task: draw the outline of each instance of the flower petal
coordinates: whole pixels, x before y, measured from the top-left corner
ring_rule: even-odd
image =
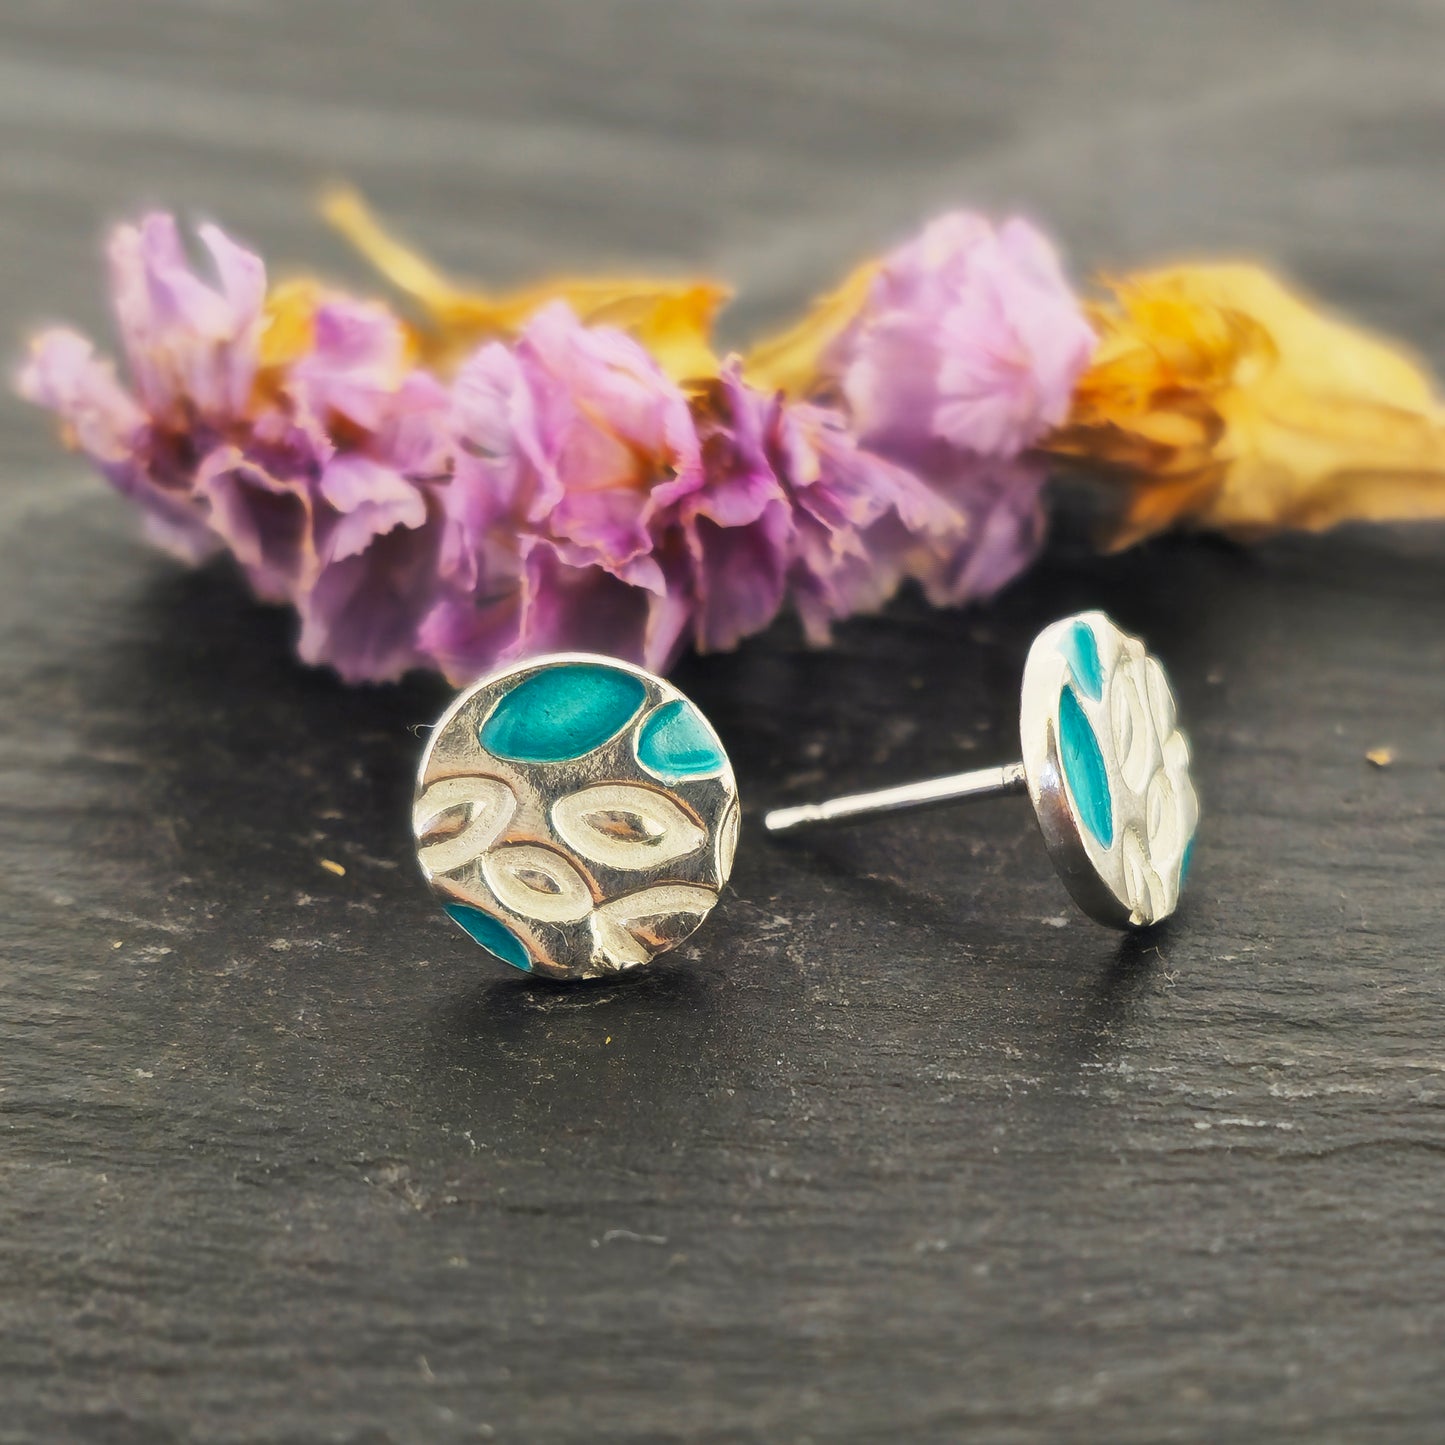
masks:
[[[1350,520],[1408,520],[1445,517],[1445,418],[1430,375],[1403,350],[1318,309],[1263,269],[1249,265],[1185,266],[1132,276],[1113,285],[1114,300],[1094,312],[1103,339],[1095,363],[1079,385],[1069,420],[1046,444],[1057,453],[1091,462],[1120,485],[1120,516],[1111,541],[1119,547],[1175,524],[1193,524],[1251,539],[1285,527],[1319,530]]]

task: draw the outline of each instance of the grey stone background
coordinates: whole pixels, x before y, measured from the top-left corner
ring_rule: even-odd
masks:
[[[985,609],[936,615],[908,601],[809,655],[790,627],[678,673],[731,748],[750,815],[730,896],[677,962],[623,988],[547,989],[487,971],[414,878],[405,816],[416,739],[445,697],[426,681],[353,693],[289,660],[289,621],[249,603],[223,567],[188,576],[135,541],[131,518],[17,401],[4,402],[0,502],[0,1441],[113,1442],[732,1441],[1437,1442],[1441,1423],[1445,756],[1445,540],[1439,528],[1355,530],[1246,550],[1179,540],[1099,561],[1066,525],[1036,573]],[[779,319],[857,258],[953,203],[1026,209],[1066,242],[1077,274],[1191,252],[1261,254],[1445,366],[1445,7],[1425,0],[958,4],[958,0],[509,1],[11,0],[0,16],[0,335],[60,317],[105,329],[97,246],[105,223],[150,201],[221,220],[279,264],[363,276],[310,210],[320,183],[343,176],[454,270],[500,280],[608,263],[711,268],[743,287],[730,335]],[[1124,943],[1074,913],[1018,800],[909,818],[783,850],[758,837],[756,810],[833,781],[861,786],[1006,756],[1026,643],[1053,616],[1097,604],[1148,636],[1172,668],[1195,739],[1206,818],[1188,901],[1165,934]],[[1386,743],[1399,761],[1377,772],[1363,753]]]

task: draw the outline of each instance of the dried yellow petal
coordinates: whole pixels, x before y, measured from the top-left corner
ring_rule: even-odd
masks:
[[[1410,520],[1445,516],[1445,420],[1429,374],[1402,349],[1317,309],[1258,266],[1191,265],[1140,274],[1112,283],[1113,300],[1091,310],[1101,341],[1091,368],[1077,387],[1070,420],[1046,442],[1053,452],[1097,464],[1121,484],[1122,515],[1112,542],[1119,547],[1170,526],[1188,522],[1249,539],[1288,527],[1318,531],[1348,520]]]
[[[817,379],[823,354],[854,320],[862,308],[881,263],[870,260],[854,269],[834,291],[816,299],[803,319],[790,328],[755,345],[743,359],[743,377],[759,390],[782,392],[795,399],[806,397]]]
[[[324,295],[323,287],[308,277],[281,283],[270,290],[266,300],[264,318],[259,347],[259,363],[263,369],[285,366],[305,355],[313,346],[316,311]]]
[[[322,198],[322,213],[392,286],[412,300],[427,322],[420,338],[424,360],[445,372],[482,341],[513,336],[536,310],[555,299],[567,302],[585,324],[611,325],[627,332],[649,350],[668,377],[680,382],[716,374],[720,364],[710,342],[716,316],[732,292],[711,280],[697,278],[674,280],[640,277],[560,277],[513,291],[494,293],[453,282],[417,252],[385,230],[356,192],[337,188]]]

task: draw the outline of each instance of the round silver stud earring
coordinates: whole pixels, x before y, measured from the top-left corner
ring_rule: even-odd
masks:
[[[568,653],[539,657],[494,673],[460,694],[437,723],[421,761],[412,817],[422,872],[448,915],[481,946],[516,968],[557,979],[599,978],[645,965],[692,934],[712,909],[730,873],[741,819],[734,775],[718,736],[694,705],[668,682],[640,668],[607,657]]]
[[[1199,815],[1187,740],[1177,724],[1175,701],[1163,667],[1139,639],[1124,632],[1103,612],[1090,610],[1046,627],[1033,643],[1024,670],[1020,717],[1022,761],[818,803],[778,809],[765,816],[765,828],[776,834],[811,824],[843,820],[934,803],[1027,790],[1051,858],[1073,898],[1092,919],[1116,927],[1147,927],[1174,913],[1189,867]]]

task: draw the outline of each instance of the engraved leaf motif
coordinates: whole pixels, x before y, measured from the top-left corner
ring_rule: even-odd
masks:
[[[1135,794],[1142,794],[1156,763],[1158,743],[1147,699],[1146,685],[1141,686],[1143,669],[1138,659],[1124,655],[1120,660],[1110,681],[1110,710],[1119,769],[1126,784]]]
[[[690,884],[664,884],[608,901],[597,908],[592,917],[592,928],[598,954],[615,968],[626,968],[647,962],[657,953],[673,947],[692,933],[718,900],[712,889]]]
[[[585,788],[559,799],[552,807],[552,824],[559,838],[582,857],[594,863],[629,871],[653,868],[695,853],[706,841],[706,830],[673,799],[654,789],[634,784],[606,783]]]
[[[1162,882],[1154,868],[1137,833],[1131,828],[1125,832],[1122,847],[1124,886],[1133,921],[1137,924],[1145,924],[1155,921],[1164,912],[1165,892]]]
[[[555,923],[576,922],[587,916],[593,905],[592,892],[575,867],[559,854],[548,848],[534,844],[520,843],[501,846],[483,858],[482,869],[486,883],[501,904],[519,916]]]
[[[1177,726],[1177,708],[1161,664],[1152,654],[1124,655],[1110,686],[1116,746],[1122,780],[1131,793],[1136,826],[1125,836],[1122,860],[1124,892],[1136,922],[1148,923],[1171,913],[1177,904],[1184,855],[1197,823],[1198,804],[1189,775],[1189,748]]]
[[[1155,730],[1161,741],[1167,739],[1175,732],[1177,711],[1174,699],[1162,666],[1156,657],[1150,654],[1145,661],[1147,695]]]
[[[419,843],[418,859],[431,875],[451,872],[480,856],[505,830],[516,810],[516,798],[508,785],[499,778],[488,776],[465,776],[440,780],[424,790],[413,806],[413,827]]]
[[[1167,862],[1177,859],[1182,852],[1183,842],[1179,835],[1179,807],[1173,784],[1166,769],[1161,767],[1151,779],[1145,799],[1145,832],[1150,859]]]
[[[734,801],[729,807],[718,833],[717,860],[719,884],[725,884],[731,873],[739,838],[741,819],[741,811],[739,805]]]
[[[1189,747],[1178,727],[1177,706],[1163,666],[1138,639],[1122,633],[1106,618],[1093,618],[1086,639],[1095,644],[1098,658],[1091,657],[1077,618],[1059,646],[1078,689],[1096,668],[1102,673],[1091,702],[1083,703],[1104,758],[1115,825],[1111,837],[1092,831],[1105,854],[1095,862],[1115,896],[1128,907],[1134,925],[1149,924],[1169,915],[1176,908],[1187,854],[1198,819],[1198,802],[1189,776]],[[1077,805],[1087,799],[1073,775],[1066,769]],[[1060,726],[1067,722],[1061,697]]]
[[[652,844],[663,838],[664,828],[654,820],[624,809],[600,809],[585,815],[585,823],[618,842]]]
[[[591,923],[596,961],[619,970],[640,966],[651,961],[653,953],[616,920],[599,913],[594,913]]]

